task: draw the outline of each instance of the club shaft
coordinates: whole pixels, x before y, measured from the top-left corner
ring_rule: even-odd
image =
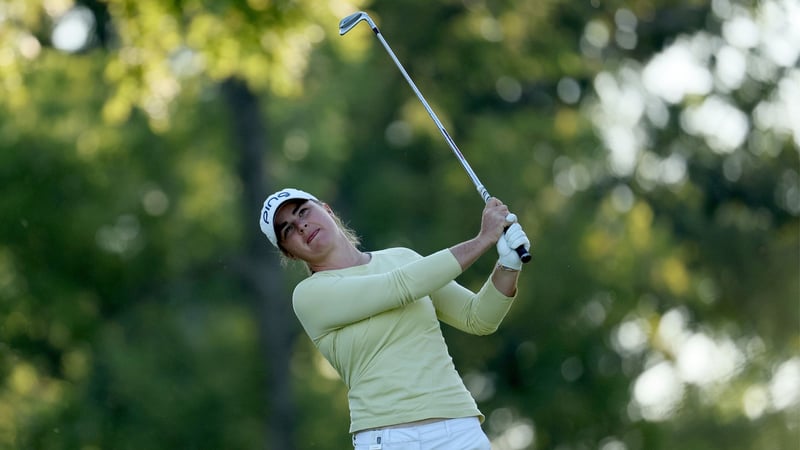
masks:
[[[491,196],[480,181],[475,173],[435,113],[419,90],[374,23],[365,13],[358,13],[358,15],[351,15],[344,19],[340,23],[340,34],[344,34],[356,24],[360,20],[366,20],[375,34],[400,71],[438,128],[453,152],[472,181],[483,200],[487,204]],[[531,256],[528,250],[521,244],[515,250],[524,264],[531,260]]]
[[[448,144],[475,186],[478,192],[486,203],[491,196],[479,179],[435,113],[417,87],[380,32],[377,27],[373,27],[373,30],[384,47],[430,116],[436,125]]]

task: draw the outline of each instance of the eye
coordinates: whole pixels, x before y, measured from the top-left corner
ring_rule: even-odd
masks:
[[[308,210],[308,209],[306,206],[299,211],[299,217],[303,217],[307,214]]]
[[[293,229],[294,228],[293,225],[288,225],[284,227],[282,231],[282,239],[285,240]]]

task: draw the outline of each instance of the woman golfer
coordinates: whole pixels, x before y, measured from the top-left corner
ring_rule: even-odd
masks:
[[[369,252],[359,250],[357,237],[341,223],[328,205],[308,193],[294,189],[283,189],[265,199],[260,218],[261,229],[286,258],[303,261],[312,274],[297,285],[293,294],[293,308],[305,331],[322,354],[338,372],[347,387],[354,448],[358,450],[440,449],[445,450],[490,450],[490,444],[480,425],[484,418],[454,367],[439,325],[441,321],[468,333],[483,335],[494,332],[508,311],[516,294],[518,276],[522,263],[514,249],[521,245],[531,247],[527,236],[501,201],[491,197],[483,210],[480,230],[476,237],[424,257],[407,248],[393,248]],[[494,245],[499,253],[498,262],[482,288],[475,294],[453,280]]]

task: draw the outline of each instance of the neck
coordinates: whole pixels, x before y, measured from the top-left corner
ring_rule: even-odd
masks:
[[[308,262],[308,266],[312,272],[318,272],[328,270],[342,269],[365,264],[371,260],[371,255],[360,251],[354,246],[348,242],[348,245],[339,251],[334,252],[318,262]]]

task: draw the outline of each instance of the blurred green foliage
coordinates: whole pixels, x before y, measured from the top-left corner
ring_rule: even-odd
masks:
[[[478,230],[481,203],[473,187],[400,74],[366,25],[338,37],[338,19],[365,7],[490,192],[512,206],[532,240],[534,257],[521,278],[519,299],[497,334],[478,338],[444,328],[453,358],[487,418],[484,427],[497,449],[790,449],[800,441],[800,175],[796,108],[798,73],[797,34],[785,25],[800,14],[791,2],[542,1],[350,2],[235,0],[215,1],[0,1],[0,251],[0,449],[272,448],[337,449],[349,446],[346,391],[285,306],[302,270],[277,268],[275,255],[257,232],[252,201],[283,185],[305,188],[325,199],[362,235],[365,249],[404,245],[426,254],[469,237]],[[494,262],[488,254],[459,279],[477,289]],[[247,142],[256,142],[263,186],[246,176]],[[694,77],[657,59],[691,49]],[[259,116],[232,98],[231,82],[258,101]],[[667,81],[678,79],[690,86],[671,102]],[[254,120],[263,136],[236,131]]]

